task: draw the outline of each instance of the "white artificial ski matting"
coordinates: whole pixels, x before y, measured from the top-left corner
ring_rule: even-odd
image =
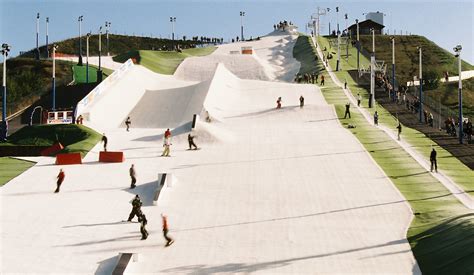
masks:
[[[251,72],[265,72],[265,76],[242,78],[226,62],[243,56],[228,53],[224,47],[240,47],[239,43],[223,46],[208,58],[219,60],[201,79],[196,78],[199,62],[184,62],[177,71],[186,72],[178,76],[165,77],[150,72],[138,65],[90,107],[91,121],[86,122],[107,134],[109,151],[124,151],[126,162],[107,164],[96,162],[103,145],[99,144],[85,157],[83,165],[55,166],[53,158],[40,158],[36,165],[1,188],[1,256],[0,273],[111,274],[120,253],[137,253],[126,269],[125,274],[287,273],[292,274],[350,273],[359,274],[407,274],[420,272],[405,236],[412,214],[407,203],[353,135],[341,126],[332,106],[328,105],[317,86],[281,82],[293,75],[299,64],[291,58],[292,44],[297,37],[284,33],[274,33],[251,43],[257,52],[250,64],[257,64]],[[138,193],[143,199],[143,212],[147,215],[149,238],[142,242],[138,223],[125,223],[131,209],[130,200]],[[191,110],[208,110],[213,122],[205,122],[202,114],[193,133],[200,150],[189,151],[186,137],[189,129],[177,125],[187,121]],[[152,204],[158,173],[169,173],[178,180],[170,187],[164,187],[157,205]],[[173,132],[171,157],[161,157],[163,132],[167,123],[179,126]],[[171,235],[176,242],[166,249],[161,230],[161,212],[168,216]],[[66,178],[59,194],[54,194],[56,175],[61,167],[65,170]],[[137,187],[131,190],[128,169],[134,163],[138,179]],[[128,114],[133,114],[131,131],[127,133],[121,124]],[[234,63],[236,71],[245,71],[246,61]],[[283,100],[283,109],[275,109],[278,96]],[[298,99],[303,94],[306,106],[300,108]],[[182,104],[171,105],[174,100],[181,100]]]

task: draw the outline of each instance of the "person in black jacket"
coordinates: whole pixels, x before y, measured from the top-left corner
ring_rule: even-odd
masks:
[[[190,134],[188,134],[188,138],[189,150],[193,149],[191,148],[194,147],[194,150],[197,150],[198,148],[194,142],[194,140],[195,136],[193,136]]]
[[[104,150],[106,153],[107,149],[107,146],[108,140],[104,133],[102,137],[103,147],[104,145]]]
[[[140,223],[140,231],[142,235],[141,241],[142,240],[146,240],[149,234],[147,230],[146,231],[147,220],[145,214],[142,213],[139,217],[138,215],[138,220]]]
[[[437,171],[437,153],[435,149],[433,148],[430,155],[431,168],[431,172],[433,172],[433,166],[435,170],[436,173]]]
[[[140,217],[142,214],[141,208],[142,204],[142,202],[139,196],[140,195],[136,195],[134,199],[133,199],[131,203],[132,205],[132,210],[129,216],[128,220],[129,222],[133,219],[135,215],[138,217]]]

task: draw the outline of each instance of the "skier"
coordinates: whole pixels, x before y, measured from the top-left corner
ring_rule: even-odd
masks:
[[[276,108],[279,109],[281,108],[281,101],[282,103],[281,97],[278,97],[277,102],[276,100],[277,106]]]
[[[106,151],[107,153],[107,144],[108,140],[106,136],[105,137],[105,133],[103,133],[102,141],[103,143],[105,153]]]
[[[125,120],[126,127],[126,131],[130,131],[129,130],[131,123],[130,117],[127,117],[126,122]]]
[[[396,127],[398,130],[398,140],[400,140],[400,136],[402,131],[402,127],[400,123],[400,121],[397,127]]]
[[[433,172],[433,166],[435,170],[436,173],[437,171],[437,161],[436,156],[437,158],[437,153],[435,149],[433,148],[431,153],[430,156],[431,167],[430,171]]]
[[[347,116],[348,114],[349,118],[351,118],[350,109],[350,103],[348,102],[345,106],[345,111],[344,120]]]
[[[303,108],[304,104],[304,97],[301,95],[299,99],[300,103],[300,108]]]
[[[134,217],[136,215],[138,218],[141,214],[142,216],[141,205],[142,207],[142,202],[138,194],[137,194],[133,200],[131,202],[132,206],[132,210],[130,214],[129,215],[128,221],[130,222]]]
[[[129,170],[129,172],[131,179],[131,186],[130,188],[132,189],[136,187],[136,172],[134,166],[134,164],[132,164]]]
[[[139,217],[138,215],[138,220],[140,223],[140,231],[142,235],[141,241],[142,240],[146,240],[149,234],[147,230],[146,231],[147,220],[145,214],[142,213]]]
[[[164,145],[163,143],[164,150],[161,156],[164,156],[169,157],[170,155],[170,147],[172,144],[170,142],[170,138],[165,138],[164,141]]]
[[[58,193],[60,191],[60,187],[63,182],[65,177],[65,173],[64,173],[63,169],[60,169],[60,171],[58,175],[57,176],[57,187],[55,191],[54,192],[54,193]]]
[[[169,228],[168,230],[167,216],[161,214],[163,226],[163,235],[167,242],[166,246],[172,245],[171,244],[175,241],[170,237],[168,235]]]
[[[193,145],[194,149],[195,150],[199,149],[198,148],[194,142],[194,140],[195,136],[192,136],[189,132],[188,136],[189,150],[191,150]]]

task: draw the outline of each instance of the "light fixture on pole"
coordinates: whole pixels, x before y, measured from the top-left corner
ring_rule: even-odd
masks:
[[[391,37],[390,37],[392,41],[392,82],[393,92],[395,92],[395,37],[393,36]]]
[[[52,48],[53,48],[52,57],[53,61],[52,66],[52,110],[55,111],[56,109],[56,90],[55,71],[55,54],[58,47],[58,45],[54,44]]]
[[[107,56],[110,56],[109,49],[109,29],[111,25],[111,22],[107,22],[106,20],[105,24],[106,30],[106,44],[107,52]]]
[[[340,69],[340,35],[341,37],[340,31],[337,35],[337,56],[336,71],[339,71]]]
[[[375,56],[375,30],[376,29],[372,28],[370,30],[372,34],[372,52]]]
[[[11,49],[11,48],[8,44],[4,43],[2,46],[1,52],[3,56],[3,83],[2,81],[3,87],[3,95],[2,100],[3,98],[2,113],[2,118],[3,122],[6,122],[7,117],[6,113],[7,107],[7,102],[6,98],[7,94],[6,81],[6,71],[7,67],[6,66],[8,54]]]
[[[170,21],[172,26],[172,46],[174,51],[175,49],[175,42],[174,44],[175,36],[175,28],[174,24],[176,21],[176,17],[170,17]]]
[[[459,122],[458,120],[459,126],[459,143],[463,145],[463,134],[464,136],[463,127],[463,123],[462,102],[462,79],[461,72],[462,74],[461,67],[461,55],[462,47],[460,44],[453,48],[456,54],[455,56],[458,57],[458,74],[459,76],[458,85],[459,115]]]
[[[79,43],[78,60],[78,64],[79,66],[83,66],[82,53],[82,40],[81,25],[82,20],[83,22],[83,17],[82,15],[78,17],[79,29]]]
[[[356,21],[356,27],[357,37],[357,41],[356,46],[357,44],[357,69],[359,72],[360,68],[360,49],[359,32],[359,21],[358,19],[354,20]]]
[[[243,26],[243,17],[245,16],[245,12],[241,11],[240,11],[241,27],[241,41],[244,41],[244,37]]]
[[[99,84],[102,80],[101,60],[101,51],[102,45],[101,47],[101,42],[102,26],[100,26],[99,31],[99,36],[98,34],[99,40],[99,52],[98,50],[99,56],[99,65],[97,73],[97,82],[99,82]]]
[[[420,46],[418,47],[419,53],[419,119],[420,123],[422,123],[423,107],[423,99],[422,95],[423,91],[423,87],[422,70],[422,47]]]
[[[49,32],[48,28],[49,22],[49,17],[46,17],[46,58],[49,58],[49,49],[48,40]]]
[[[337,33],[335,34],[339,34],[340,32],[338,18],[339,7],[336,7],[336,17],[337,29]]]
[[[40,58],[39,41],[39,23],[40,13],[37,13],[36,22],[36,60],[39,60]]]
[[[328,27],[329,31],[328,35],[331,35],[331,28],[330,19],[328,18],[329,23],[328,21]],[[327,13],[331,12],[330,11],[330,8],[327,8]]]
[[[86,36],[86,83],[89,83],[89,59],[88,61],[89,55],[89,39],[91,35],[91,32],[88,32]]]

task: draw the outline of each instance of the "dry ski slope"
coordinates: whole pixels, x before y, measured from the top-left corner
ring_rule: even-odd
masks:
[[[86,273],[109,274],[116,263],[118,252],[132,252],[140,255],[125,269],[128,274],[153,273],[281,273],[401,273],[420,273],[405,237],[411,215],[408,205],[354,137],[340,126],[332,107],[327,105],[316,86],[238,78],[224,65],[215,65],[210,79],[205,84],[183,74],[178,78],[152,75],[138,66],[98,102],[90,111],[91,119],[88,123],[108,133],[110,150],[124,150],[127,160],[123,164],[98,164],[96,160],[100,145],[96,146],[84,160],[85,164],[64,167],[67,177],[60,194],[54,194],[54,177],[59,167],[51,165],[52,159],[41,159],[37,165],[0,189],[2,209],[1,227],[2,257],[1,273],[25,272],[44,273]],[[149,116],[138,117],[141,104],[158,99],[172,103],[177,97],[189,103],[187,108],[205,108],[215,119],[210,123],[200,121],[195,132],[200,151],[186,151],[186,127],[175,130],[171,158],[160,158],[163,120],[158,116],[168,116],[159,107]],[[252,43],[258,50],[253,62],[264,64],[255,67],[269,79],[284,80],[297,64],[282,61],[291,49],[295,36],[274,34]],[[144,200],[143,212],[147,215],[150,238],[140,242],[139,224],[122,222],[130,210],[129,200],[138,193]],[[151,202],[158,172],[171,172],[177,179],[173,186],[165,189],[157,207]],[[172,235],[177,242],[165,249],[161,231],[160,212],[168,215]],[[118,126],[130,112],[145,126],[126,132]],[[204,58],[181,64],[190,75],[195,76],[208,59]],[[229,60],[243,58],[238,55],[230,57],[225,52],[242,45],[238,42],[208,57],[213,60]],[[137,166],[139,187],[130,191],[127,170],[132,162]],[[283,109],[274,109],[277,96],[283,97]],[[300,110],[297,102],[300,95],[305,97],[306,106]],[[108,110],[108,120],[103,119],[95,108]],[[170,124],[180,124],[187,121],[184,115]],[[150,112],[150,106],[144,106],[145,113]]]

